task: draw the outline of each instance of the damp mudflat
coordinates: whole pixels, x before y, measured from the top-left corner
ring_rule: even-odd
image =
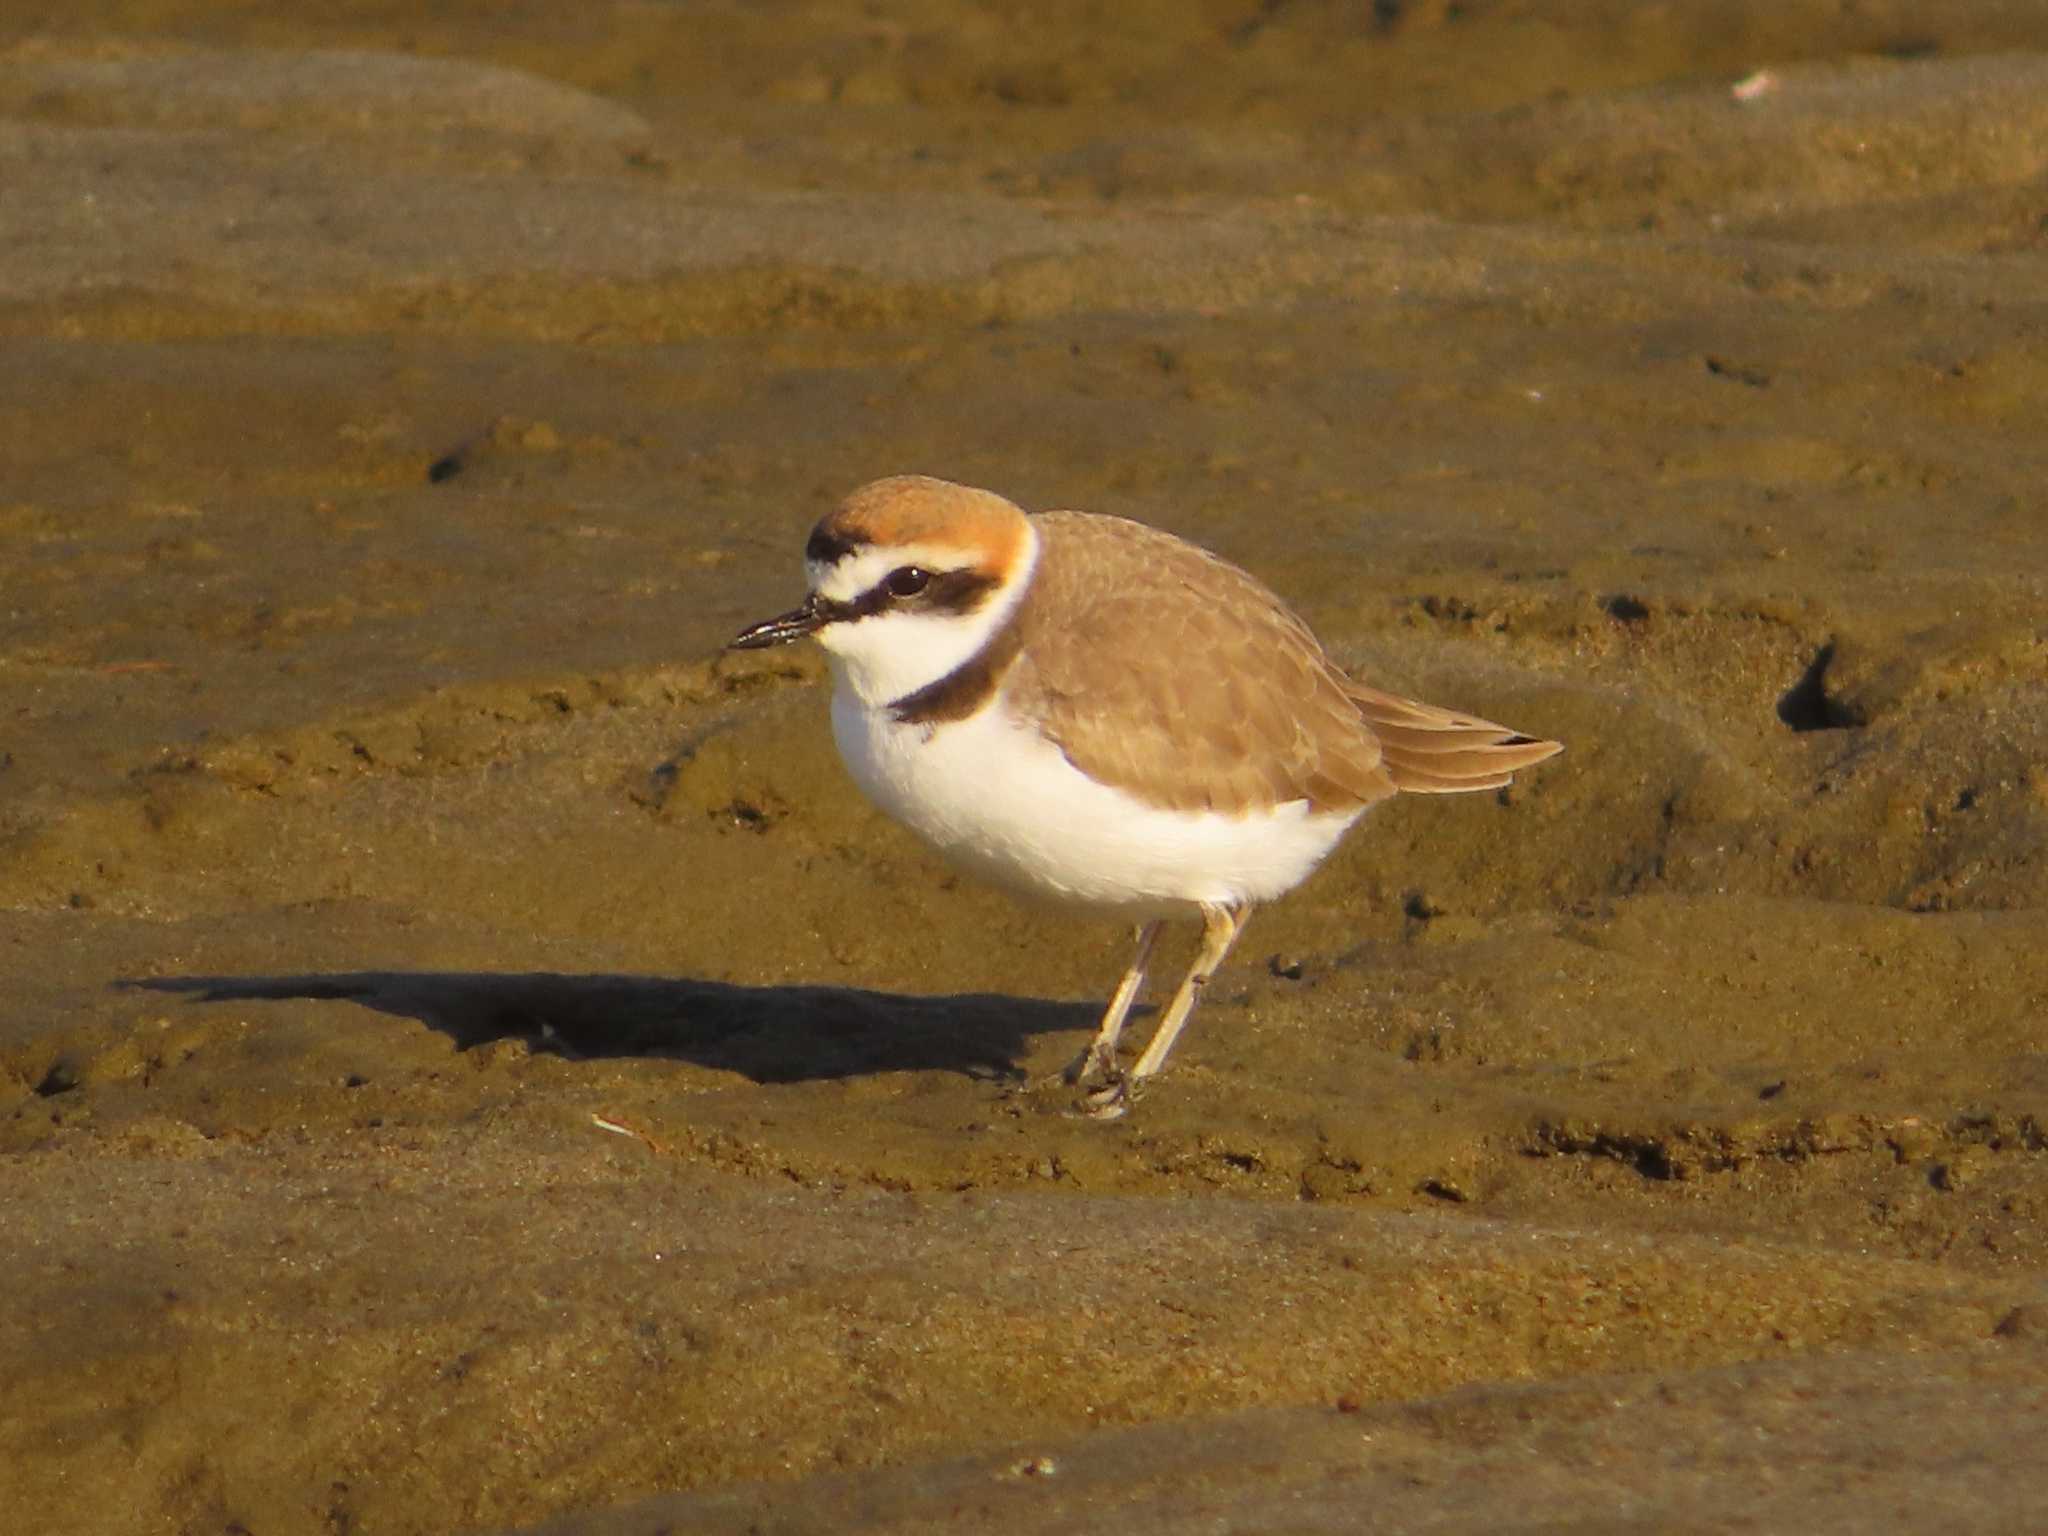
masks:
[[[9,10],[0,79],[0,1221],[0,1481],[19,1520],[46,1532],[1165,1530],[1871,1529],[1874,1522],[2037,1526],[2048,1384],[2048,459],[2048,22],[2008,7],[1509,6],[608,8],[568,24],[505,8],[30,4]],[[849,487],[910,470],[1162,524],[1250,566],[1364,678],[1567,743],[1505,795],[1389,803],[1292,899],[1259,913],[1162,1077],[1120,1123],[1081,1120],[1058,1081],[1126,957],[1123,927],[1023,906],[947,872],[860,800],[833,757],[815,656],[721,656],[725,638],[799,596],[802,534]]]

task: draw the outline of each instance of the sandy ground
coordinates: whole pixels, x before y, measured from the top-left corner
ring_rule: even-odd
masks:
[[[906,6],[280,7],[26,0],[0,21],[0,817],[0,1488],[22,1529],[62,1532],[1279,1531],[2040,1530],[2048,1509],[2048,447],[2048,14],[2001,5]],[[1567,742],[1506,796],[1384,806],[1305,889],[1258,918],[1161,1080],[1122,1123],[1079,1120],[1057,1083],[1124,958],[1119,926],[1020,908],[947,872],[861,802],[832,758],[815,656],[721,657],[725,637],[794,599],[802,530],[852,484],[914,469],[1163,524],[1240,559],[1291,598],[1360,675]]]

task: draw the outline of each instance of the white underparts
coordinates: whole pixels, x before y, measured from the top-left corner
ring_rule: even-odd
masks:
[[[871,799],[956,863],[992,881],[1057,901],[1169,915],[1203,903],[1234,906],[1273,899],[1300,883],[1340,839],[1360,812],[1314,813],[1303,800],[1244,815],[1164,810],[1082,774],[1053,742],[1005,708],[1001,691],[965,720],[901,724],[889,706],[949,675],[980,652],[1010,618],[1037,565],[1039,536],[1034,528],[1004,586],[978,611],[967,614],[892,610],[825,626],[816,636],[831,656],[836,684],[832,711],[836,743],[852,775]],[[811,573],[815,592],[850,602],[902,564],[943,568],[960,553],[893,545],[860,549]]]
[[[1241,816],[1163,810],[1080,773],[1053,743],[1001,707],[1001,697],[965,720],[932,726],[902,725],[843,683],[833,700],[834,734],[844,761],[865,793],[951,860],[997,883],[1059,901],[1161,913],[1182,912],[1192,903],[1239,904],[1273,899],[1301,882],[1334,846],[1361,812],[1315,813],[1301,800]]]

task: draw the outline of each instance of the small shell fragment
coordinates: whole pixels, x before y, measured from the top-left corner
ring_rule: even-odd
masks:
[[[1757,70],[1730,86],[1730,95],[1736,102],[1748,102],[1758,100],[1776,91],[1780,84],[1778,76],[1767,68]]]

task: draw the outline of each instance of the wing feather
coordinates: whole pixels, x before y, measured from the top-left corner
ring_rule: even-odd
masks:
[[[1404,789],[1439,792],[1497,787],[1513,772],[1560,749],[1485,721],[1368,688],[1343,675],[1300,619],[1248,573],[1169,534],[1127,520],[1075,512],[1036,514],[1042,549],[1032,586],[1016,617],[1021,647],[1004,685],[1008,700],[1038,723],[1082,772],[1175,809],[1237,813],[1276,802],[1306,800],[1317,811],[1355,811]]]

